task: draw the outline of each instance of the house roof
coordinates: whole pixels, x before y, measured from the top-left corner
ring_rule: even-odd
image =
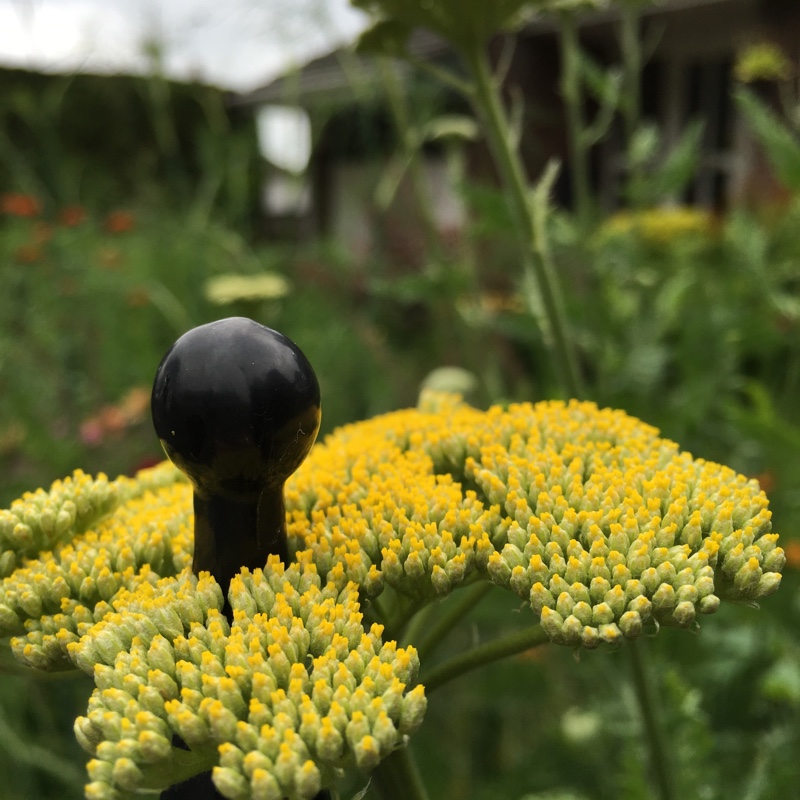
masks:
[[[232,100],[232,105],[253,105],[287,103],[301,105],[311,104],[321,100],[332,102],[341,94],[352,97],[353,88],[365,88],[378,82],[380,75],[375,57],[357,55],[351,47],[341,47],[283,74],[271,82],[248,93],[241,94]],[[432,60],[451,52],[450,46],[444,39],[426,30],[418,29],[413,32],[408,42],[408,52],[419,59]],[[399,69],[408,68],[400,63]]]
[[[230,105],[249,106],[284,104],[303,106],[313,106],[321,103],[331,103],[352,98],[354,89],[367,90],[378,83],[380,78],[377,61],[374,57],[357,55],[351,46],[343,46],[279,76],[269,83],[250,92],[234,95],[230,101]],[[436,60],[452,53],[451,47],[444,39],[424,29],[416,29],[408,41],[408,52],[420,60]],[[748,0],[663,0],[642,10],[644,15],[653,15],[724,3],[748,2]],[[588,13],[582,20],[583,25],[594,25],[611,22],[618,13],[613,9]],[[556,22],[548,18],[538,18],[528,25],[528,30],[542,32],[555,29]],[[400,61],[396,67],[405,72],[410,68]]]

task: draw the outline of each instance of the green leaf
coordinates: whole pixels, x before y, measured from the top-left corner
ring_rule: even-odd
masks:
[[[655,170],[650,180],[650,190],[655,198],[672,195],[681,191],[691,179],[695,172],[703,134],[704,126],[702,122],[694,122],[687,127],[677,144],[670,151],[659,168]]]
[[[785,124],[752,93],[744,89],[738,89],[734,95],[735,101],[747,120],[765,151],[780,180],[788,187],[794,191],[800,190],[800,143]]]

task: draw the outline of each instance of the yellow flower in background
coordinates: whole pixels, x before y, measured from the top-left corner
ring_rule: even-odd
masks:
[[[205,286],[205,294],[209,302],[219,305],[227,305],[239,301],[251,301],[276,300],[286,296],[290,290],[290,285],[287,279],[276,273],[264,273],[256,275],[249,275],[227,274],[217,276],[208,280]]]
[[[641,236],[647,243],[655,245],[665,245],[692,236],[708,236],[713,230],[713,216],[707,211],[691,207],[677,206],[649,209],[635,212],[625,211],[615,214],[605,221],[598,233],[598,240],[602,242],[635,234]]]
[[[230,619],[223,616],[223,593],[210,575],[192,575],[192,489],[169,464],[115,482],[77,475],[19,500],[0,517],[5,576],[0,587],[0,636],[11,637],[12,650],[21,662],[45,671],[76,666],[94,676],[96,690],[74,730],[90,755],[87,798],[106,798],[167,785],[213,766],[214,785],[228,798],[275,797],[309,800],[349,763],[369,771],[419,727],[425,711],[425,688],[415,684],[419,665],[416,650],[383,640],[383,626],[364,620],[365,607],[387,591],[413,611],[474,581],[492,581],[523,598],[551,641],[573,647],[614,646],[664,625],[692,628],[725,599],[754,601],[777,590],[786,558],[772,530],[767,500],[758,483],[717,464],[695,458],[626,413],[575,401],[520,404],[481,411],[429,389],[423,408],[400,411],[341,428],[316,447],[285,487],[290,564],[271,556],[262,569],[244,570],[229,584]],[[193,749],[190,753],[171,744],[177,735]]]
[[[793,72],[793,64],[778,45],[765,41],[749,45],[739,52],[734,69],[734,74],[737,80],[743,83],[750,83],[758,81],[785,81],[791,79]]]

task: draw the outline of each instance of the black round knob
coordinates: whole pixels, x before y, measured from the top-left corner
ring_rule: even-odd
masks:
[[[164,356],[155,376],[151,404],[154,428],[168,457],[188,476],[194,487],[195,523],[194,571],[209,570],[226,590],[231,577],[242,567],[262,567],[271,552],[287,558],[282,490],[285,480],[297,469],[315,441],[320,422],[320,390],[314,371],[300,349],[286,336],[246,318],[235,317],[199,326],[180,337]]]

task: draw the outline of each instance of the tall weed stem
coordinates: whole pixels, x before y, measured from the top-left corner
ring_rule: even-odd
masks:
[[[533,277],[539,293],[552,344],[553,362],[564,391],[568,396],[579,397],[583,394],[575,350],[568,333],[564,303],[553,266],[548,258],[544,231],[535,224],[529,188],[521,159],[513,142],[511,127],[502,103],[500,87],[493,77],[487,53],[482,46],[465,52],[465,59],[474,81],[473,103],[484,123],[484,131],[504,185],[505,195],[522,248],[524,271]]]

